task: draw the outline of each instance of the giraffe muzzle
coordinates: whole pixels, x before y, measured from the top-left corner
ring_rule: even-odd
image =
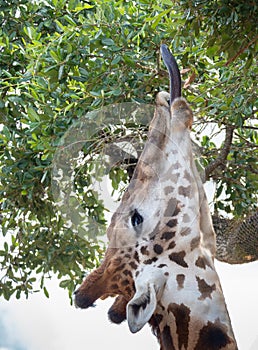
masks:
[[[95,305],[94,306],[95,299],[94,301],[91,297],[87,297],[87,295],[82,294],[79,289],[74,292],[74,298],[75,306],[79,308],[85,309],[89,307],[94,307]]]

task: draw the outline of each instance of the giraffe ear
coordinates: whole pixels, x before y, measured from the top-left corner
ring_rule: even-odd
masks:
[[[146,292],[136,292],[135,296],[131,300],[127,305],[127,319],[130,331],[134,333],[138,332],[150,319],[154,312],[156,308],[157,302],[155,289],[153,284],[149,284]]]

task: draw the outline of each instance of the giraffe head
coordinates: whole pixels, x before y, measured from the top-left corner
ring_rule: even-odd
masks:
[[[161,91],[157,96],[155,113],[149,129],[148,139],[134,172],[133,176],[117,210],[113,215],[107,233],[109,244],[102,264],[86,278],[75,294],[75,302],[78,307],[85,308],[92,306],[97,299],[109,296],[118,296],[109,312],[109,319],[117,324],[127,319],[130,330],[134,333],[138,331],[148,322],[153,326],[163,349],[174,349],[172,335],[174,331],[180,349],[180,343],[187,348],[190,333],[195,343],[199,342],[194,326],[190,329],[190,315],[201,328],[207,326],[204,337],[210,332],[217,334],[219,347],[213,349],[221,349],[232,341],[226,332],[228,321],[227,316],[220,316],[221,310],[214,310],[212,318],[200,322],[196,314],[201,311],[205,319],[210,303],[217,291],[216,300],[221,303],[220,287],[213,265],[213,259],[215,251],[215,239],[207,202],[199,175],[195,167],[192,152],[190,134],[193,118],[192,112],[185,99],[181,97],[181,84],[180,75],[176,62],[166,46],[162,45],[161,52],[170,76],[170,94]],[[191,307],[193,297],[197,302]],[[183,324],[177,328],[180,318]],[[211,322],[210,329],[207,322]]]

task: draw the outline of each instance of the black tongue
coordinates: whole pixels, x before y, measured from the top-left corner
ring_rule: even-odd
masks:
[[[170,104],[172,104],[173,100],[176,98],[181,96],[181,78],[179,69],[175,59],[168,48],[165,44],[162,44],[160,49],[163,60],[167,68],[169,73],[170,83]]]

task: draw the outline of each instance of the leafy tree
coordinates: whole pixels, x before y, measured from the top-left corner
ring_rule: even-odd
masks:
[[[218,221],[216,226],[222,237],[219,249],[221,259],[234,262],[257,259],[258,244],[254,234],[257,226],[257,191],[258,187],[256,103],[257,51],[257,4],[253,1],[218,0],[214,1],[176,1],[172,4],[168,0],[128,2],[113,0],[89,2],[74,0],[16,1],[0,1],[0,121],[1,125],[0,150],[1,221],[3,242],[0,252],[1,262],[0,294],[9,299],[14,293],[18,299],[22,293],[28,294],[40,287],[48,295],[44,280],[55,272],[60,280],[60,286],[68,289],[70,294],[81,280],[84,270],[92,268],[98,263],[103,247],[89,234],[95,225],[102,234],[105,221],[105,206],[92,185],[94,180],[104,178],[105,158],[100,158],[107,146],[118,139],[126,141],[137,139],[138,154],[146,136],[146,126],[126,118],[117,125],[111,124],[109,105],[127,102],[152,103],[159,89],[167,89],[167,73],[161,64],[159,50],[161,42],[168,43],[176,57],[185,79],[184,94],[195,111],[195,141],[202,155],[200,161],[205,169],[205,178],[215,181],[214,212]],[[223,235],[224,221],[218,217],[226,213],[232,215],[234,224],[252,222],[253,228],[247,236],[245,230],[235,234],[234,244],[239,248],[244,236],[247,248],[237,251],[232,259],[224,254],[232,242],[229,234]],[[114,191],[128,182],[138,156],[129,156],[126,162],[120,162],[108,170]],[[56,188],[59,193],[69,191],[65,206],[71,210],[81,207],[89,220],[82,225],[78,216],[73,223],[57,204]],[[59,188],[58,170],[54,167],[62,161],[62,177],[75,184],[73,189]],[[105,110],[101,128],[93,134],[80,126],[86,124],[97,130],[99,114],[95,110]],[[213,140],[218,132],[224,132],[224,141],[219,145]],[[73,146],[65,153],[60,152],[71,142]],[[73,148],[78,136],[79,146]],[[84,138],[77,135],[84,130]],[[119,147],[115,150],[123,153]]]

